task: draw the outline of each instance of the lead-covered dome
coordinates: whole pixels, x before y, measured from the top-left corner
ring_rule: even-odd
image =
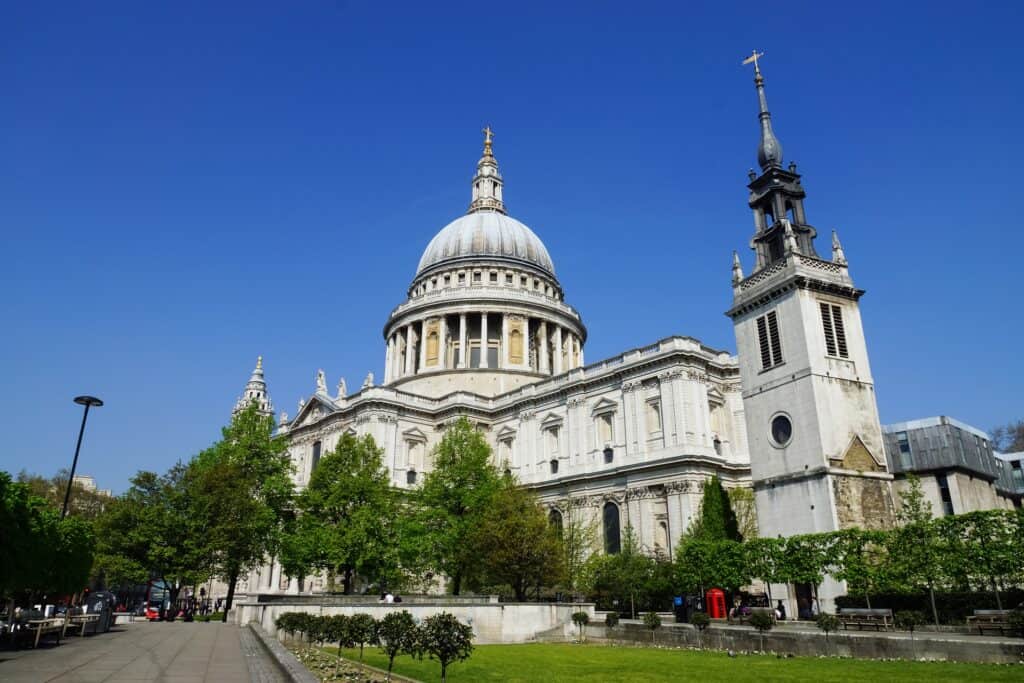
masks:
[[[513,218],[497,211],[475,211],[456,219],[440,231],[429,243],[420,260],[417,275],[438,265],[482,258],[495,258],[511,260],[536,267],[554,277],[555,271],[550,255],[539,237],[524,224]]]

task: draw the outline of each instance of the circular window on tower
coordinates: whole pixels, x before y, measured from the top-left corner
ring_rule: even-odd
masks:
[[[784,447],[788,445],[792,437],[793,429],[792,423],[788,415],[780,413],[776,415],[771,419],[770,428],[770,436],[774,446],[780,447]]]

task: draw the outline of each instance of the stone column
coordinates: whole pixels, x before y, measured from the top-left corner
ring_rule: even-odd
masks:
[[[281,573],[282,568],[280,562],[275,560],[272,565],[271,578],[271,584],[270,586],[271,592],[279,592]]]
[[[461,369],[466,367],[467,357],[466,346],[467,348],[467,322],[466,313],[460,313],[459,346],[459,356],[458,365]]]
[[[547,325],[546,321],[540,321],[539,333],[538,366],[539,372],[546,374],[550,373]]]
[[[442,314],[440,317],[439,326],[439,368],[443,370],[447,368],[447,332],[446,315]]]
[[[418,338],[419,340],[419,367],[421,373],[426,369],[426,352],[427,324],[427,320],[425,319],[420,321]]]
[[[413,348],[413,337],[414,333],[412,324],[411,323],[406,326],[406,347],[404,357],[404,375],[412,375],[414,371]]]
[[[501,313],[501,335],[499,344],[498,363],[498,368],[504,368],[509,366],[509,360],[507,356],[508,352],[508,313]]]
[[[488,368],[487,352],[488,344],[488,335],[487,312],[481,313],[480,352],[480,368]]]
[[[393,350],[394,347],[393,338],[389,336],[387,343],[385,364],[384,383],[390,382],[392,370]]]
[[[555,342],[553,369],[553,373],[557,375],[563,373],[563,367],[562,363],[563,357],[563,347],[562,330],[561,326],[556,326],[554,334],[555,336]]]

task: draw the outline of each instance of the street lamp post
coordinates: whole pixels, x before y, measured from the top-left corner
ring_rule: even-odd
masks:
[[[84,395],[73,398],[75,403],[85,406],[83,417],[77,443],[74,457],[62,510],[61,519],[64,519],[67,513],[72,486],[87,418],[91,406],[99,407],[103,405],[102,400],[91,396]]]

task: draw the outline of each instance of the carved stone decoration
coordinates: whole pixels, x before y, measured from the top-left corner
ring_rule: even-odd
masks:
[[[622,382],[622,391],[625,393],[631,392],[641,388],[642,384],[641,380],[627,380]]]
[[[370,388],[374,386],[374,377],[373,372],[369,372],[364,381],[362,385],[362,389]]]

